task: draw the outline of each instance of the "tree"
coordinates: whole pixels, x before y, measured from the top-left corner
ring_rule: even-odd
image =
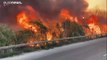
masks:
[[[25,29],[23,30],[18,31],[16,37],[17,35],[17,43],[27,43],[28,39],[33,38],[35,37],[34,32],[30,30]]]
[[[44,24],[41,23],[43,22],[36,20],[30,22],[31,24],[39,26],[41,31],[43,32],[47,32],[48,29],[47,28]]]
[[[15,42],[17,39],[16,40],[16,35],[14,31],[11,30],[13,29],[10,29],[7,25],[3,24],[0,24],[0,46],[5,46],[15,44]]]
[[[84,35],[85,34],[83,29],[82,26],[75,22],[71,22],[72,32],[73,35],[75,36]]]
[[[48,32],[48,28],[40,21],[38,20],[34,20],[29,23],[35,26],[38,26],[39,27],[38,31],[38,35],[41,39],[42,37],[42,40],[45,40],[46,38],[46,33]],[[39,40],[41,40],[40,38]]]
[[[61,24],[63,24],[64,32],[63,36],[64,35],[66,37],[77,36],[84,35],[85,34],[83,29],[82,26],[75,22],[72,22],[68,20],[66,20]]]

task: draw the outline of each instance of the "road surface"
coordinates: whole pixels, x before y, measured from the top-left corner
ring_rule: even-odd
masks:
[[[24,54],[17,56],[10,57],[1,59],[0,60],[106,60],[107,52],[106,51],[107,45],[106,47],[107,39],[107,38],[101,38],[97,39],[89,41],[77,43],[72,44],[60,47],[52,48],[54,49],[44,50],[38,51]]]

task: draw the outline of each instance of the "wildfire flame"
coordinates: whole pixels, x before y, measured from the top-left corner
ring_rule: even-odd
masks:
[[[101,34],[101,30],[97,22],[97,16],[91,16],[88,21],[88,25],[90,30],[92,33]]]
[[[35,40],[31,38],[32,39],[28,40],[27,44],[28,42],[29,46],[34,47],[35,45],[31,43],[35,42]]]
[[[29,23],[29,19],[25,12],[22,12],[18,14],[17,17],[18,24],[22,26],[23,28],[33,30],[31,31],[37,32],[37,27],[34,26]]]
[[[73,16],[72,17],[69,11],[70,10],[64,9],[62,9],[59,15],[60,15],[61,18],[67,19],[71,21],[71,22],[76,21],[74,22],[78,22],[78,21],[77,17]]]
[[[91,31],[92,32],[97,34],[101,34],[101,31],[99,26],[94,24],[90,24],[88,25]]]
[[[47,32],[47,40],[51,40],[52,38],[53,37],[51,32]]]
[[[47,33],[43,35],[47,35],[44,37],[48,40],[51,40],[56,37],[57,38],[58,38],[60,34],[64,32],[64,30],[62,26],[63,26],[62,23],[63,21],[62,20],[67,19],[65,20],[70,20],[72,22],[77,22],[79,24],[82,22],[79,22],[83,20],[80,20],[76,17],[71,15],[69,10],[65,9],[62,9],[59,14],[58,16],[60,16],[57,18],[61,18],[63,19],[58,21],[57,20],[51,21],[51,23],[50,24],[46,24],[47,22],[46,21],[42,21],[42,24],[46,26],[48,30],[44,33]],[[35,32],[35,34],[39,32],[40,32],[40,27],[37,25],[30,24],[31,19],[33,18],[34,19],[38,18],[43,19],[37,16],[35,17],[33,13],[29,13],[32,15],[30,15],[25,11],[23,11],[21,12],[17,15],[17,21],[19,25],[26,29],[33,30],[31,31]],[[101,34],[102,32],[101,28],[98,23],[97,20],[98,20],[97,16],[92,16],[87,19],[86,20],[87,26],[88,24],[89,30],[88,28],[84,28],[85,31],[86,29],[86,34],[91,32],[93,34]],[[29,39],[28,43],[30,44],[29,46],[33,46],[31,47],[36,46],[29,43],[32,43],[36,41],[33,39]],[[29,10],[32,11],[32,9],[34,13],[34,10],[30,7],[29,6]],[[58,22],[59,26],[56,27],[56,26]],[[82,19],[85,19],[85,17],[82,17]],[[52,23],[54,25],[49,25]],[[43,30],[42,28],[41,31]],[[107,30],[103,31],[104,32]],[[48,21],[50,21],[49,19]],[[39,46],[38,44],[37,46]],[[42,40],[42,37],[41,38]]]

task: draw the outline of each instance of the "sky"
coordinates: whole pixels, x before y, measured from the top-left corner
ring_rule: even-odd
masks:
[[[87,0],[87,1],[89,4],[88,10],[89,8],[89,10],[92,9],[90,10],[94,9],[99,8],[97,9],[106,10],[107,12],[107,9],[106,8],[107,6],[106,5],[107,3],[107,1],[105,0]]]

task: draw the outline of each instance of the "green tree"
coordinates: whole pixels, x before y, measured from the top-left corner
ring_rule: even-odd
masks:
[[[84,35],[85,34],[83,29],[82,26],[75,22],[70,22],[69,20],[65,20],[62,24],[63,24],[64,31],[64,35],[63,33],[64,37],[66,37],[77,36]]]
[[[72,35],[75,36],[84,35],[85,34],[83,29],[82,26],[75,22],[71,22],[72,31]]]

